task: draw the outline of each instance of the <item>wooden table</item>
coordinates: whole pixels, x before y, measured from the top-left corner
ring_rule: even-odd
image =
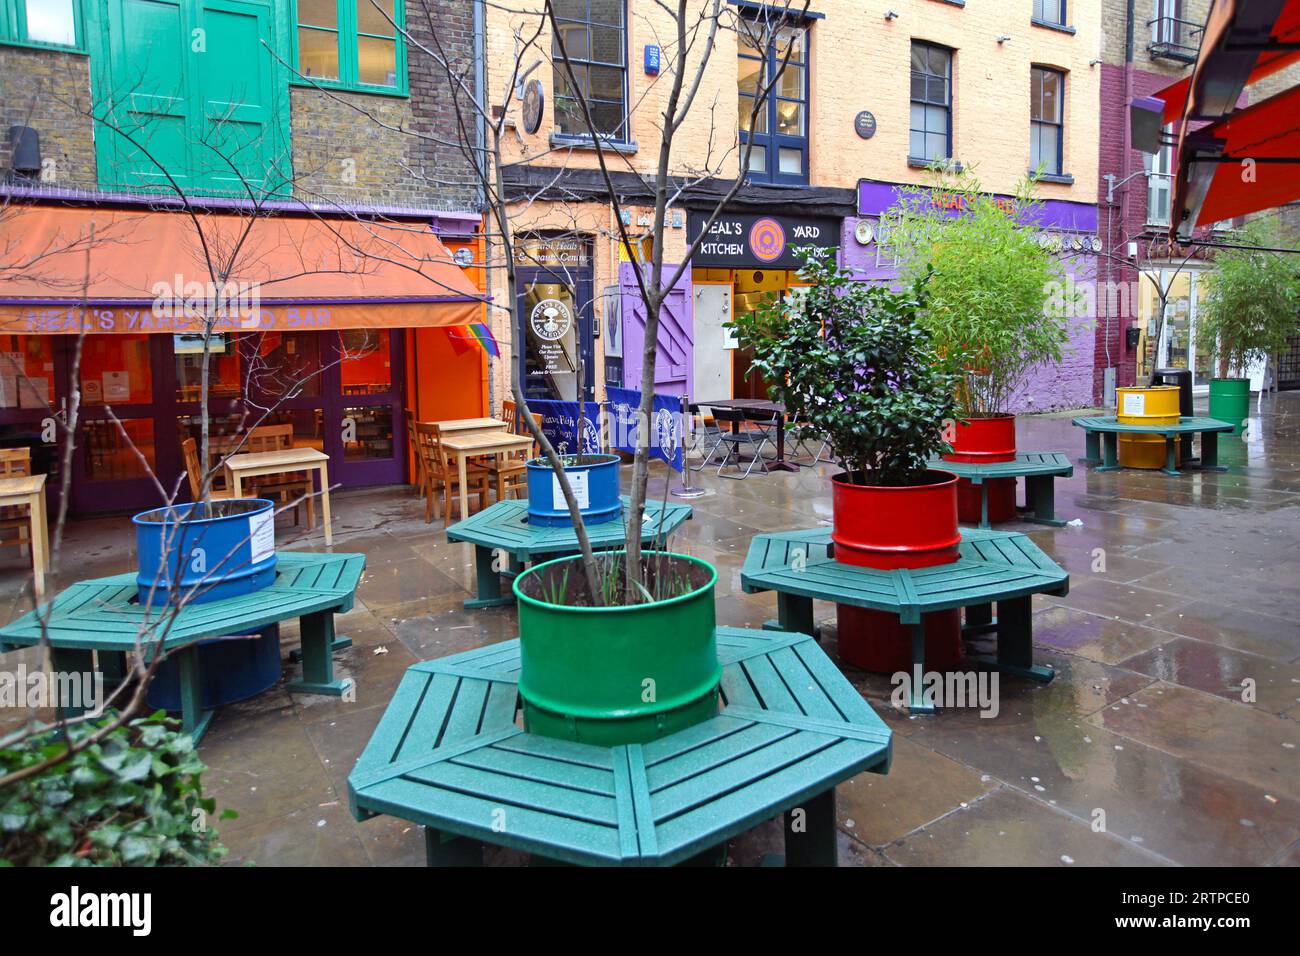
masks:
[[[1058,452],[1018,452],[1013,461],[984,463],[958,462],[941,459],[930,459],[928,464],[931,468],[948,471],[968,480],[981,490],[981,519],[978,527],[985,529],[990,527],[988,515],[988,490],[990,480],[1025,478],[1025,508],[1017,507],[1024,520],[1056,527],[1064,526],[1065,522],[1055,517],[1054,481],[1056,477],[1073,477],[1073,468],[1066,454]]]
[[[474,543],[476,551],[476,597],[465,601],[464,606],[469,609],[514,604],[513,592],[502,594],[501,577],[512,578],[523,570],[527,562],[536,562],[578,552],[579,548],[572,526],[538,526],[527,523],[527,501],[508,500],[498,502],[445,529],[448,540]],[[642,526],[642,545],[658,549],[665,548],[668,536],[694,514],[690,505],[650,500],[646,502]],[[586,526],[589,542],[594,549],[620,548],[625,543],[626,517],[631,498],[622,495],[623,512],[617,519]]]
[[[49,567],[49,552],[47,518],[44,491],[46,474],[35,475],[0,479],[0,507],[17,506],[27,506],[29,511],[30,535],[35,595],[39,599],[44,596],[44,576]]]
[[[764,413],[775,417],[776,431],[776,459],[766,465],[768,470],[795,472],[799,471],[799,465],[785,461],[785,405],[763,399],[730,399],[715,401],[701,401],[696,403],[699,407],[737,409],[750,413]],[[733,423],[733,433],[738,433],[739,428],[738,423]],[[761,423],[764,419],[754,419]]]
[[[1218,433],[1233,431],[1236,426],[1232,423],[1212,418],[1183,416],[1178,424],[1160,425],[1123,424],[1119,422],[1117,416],[1074,417],[1070,423],[1085,430],[1086,452],[1080,463],[1098,466],[1095,471],[1102,472],[1117,470],[1123,467],[1118,461],[1118,436],[1122,434],[1145,434],[1162,436],[1166,443],[1166,465],[1159,471],[1172,476],[1181,476],[1178,466],[1177,440],[1181,435],[1188,444],[1196,432],[1201,435],[1201,454],[1198,467],[1204,471],[1227,471],[1226,466],[1220,466],[1217,461]],[[1184,465],[1195,464],[1194,461],[1183,460]]]
[[[809,636],[720,627],[716,631],[723,707],[716,717],[651,742],[607,747],[529,734],[518,725],[519,641],[509,641],[409,667],[347,781],[349,808],[357,820],[387,814],[424,825],[428,865],[481,865],[483,843],[505,846],[566,863],[603,866],[664,866],[717,856],[716,850],[730,838],[782,813],[785,817],[786,865],[836,865],[835,785],[864,771],[888,773],[893,733]]]
[[[241,454],[230,457],[224,462],[230,476],[231,493],[234,498],[242,498],[242,480],[248,478],[313,470],[319,473],[321,491],[320,496],[326,546],[332,545],[332,532],[328,477],[328,467],[329,457],[321,451],[306,446],[273,451]]]
[[[884,570],[845,564],[834,561],[830,527],[755,535],[740,575],[744,593],[777,592],[778,620],[763,626],[816,636],[813,598],[896,614],[913,632],[913,663],[925,673],[924,615],[953,608],[966,608],[963,635],[997,632],[996,658],[975,658],[999,670],[1043,682],[1053,679],[1053,668],[1032,663],[1032,595],[1037,594],[1066,595],[1070,577],[1022,533],[962,528],[958,562],[917,569]],[[909,706],[911,713],[934,713],[916,681]]]
[[[140,603],[135,572],[79,582],[59,593],[46,607],[31,612],[0,629],[0,652],[47,643],[55,673],[103,673],[107,685],[127,676],[126,654],[144,654],[147,660],[159,651],[177,655],[181,687],[182,727],[197,740],[207,727],[212,713],[203,709],[198,646],[205,639],[242,634],[297,616],[301,625],[303,677],[286,685],[290,691],[339,696],[351,685],[334,677],[332,652],[351,643],[335,636],[334,615],[351,610],[366,555],[278,552],[276,581],[267,587],[245,595],[175,608],[151,608]],[[64,718],[78,716],[85,708],[59,709]]]
[[[489,417],[439,421],[431,423],[439,426],[440,434],[445,435],[461,432],[505,431],[510,431],[511,425],[505,421]]]
[[[532,449],[533,438],[504,431],[463,431],[441,436],[440,442],[443,449],[455,459],[458,471],[461,519],[468,517],[467,458],[483,455],[494,455]]]

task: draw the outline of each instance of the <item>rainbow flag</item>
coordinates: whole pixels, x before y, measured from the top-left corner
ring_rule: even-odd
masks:
[[[494,357],[500,357],[500,349],[490,329],[484,323],[471,323],[466,327],[468,334],[463,333],[458,329],[445,329],[447,334],[456,352],[461,354],[469,348],[467,343],[472,341],[478,344],[485,352]]]

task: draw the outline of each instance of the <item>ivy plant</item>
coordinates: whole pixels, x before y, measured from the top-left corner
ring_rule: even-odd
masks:
[[[0,788],[0,866],[163,866],[216,864],[226,853],[212,825],[216,802],[202,795],[201,774],[205,769],[188,734],[174,731],[162,711],[151,716],[134,719],[37,774]],[[67,751],[68,743],[47,735],[31,737],[12,749],[0,749],[0,777]],[[102,721],[72,725],[67,732],[70,743],[82,743],[107,723]],[[220,818],[235,816],[229,809]]]
[[[918,319],[926,303],[927,273],[902,290],[856,281],[851,273],[834,265],[834,250],[798,249],[802,265],[799,276],[811,286],[802,294],[768,302],[731,323],[741,346],[754,350],[753,364],[769,383],[773,397],[798,419],[795,429],[825,436],[852,484],[902,486],[923,483],[929,457],[951,450],[943,438],[942,423],[955,415],[954,376],[942,368],[928,332]]]
[[[1250,365],[1286,348],[1288,337],[1300,331],[1300,276],[1289,256],[1266,250],[1282,245],[1280,233],[1271,222],[1257,220],[1246,225],[1236,243],[1248,248],[1223,249],[1216,257],[1216,269],[1210,278],[1209,289],[1198,317],[1198,335],[1210,342],[1217,342],[1220,379],[1234,373],[1243,376]]]
[[[922,321],[930,331],[946,368],[958,376],[959,409],[963,418],[1007,414],[1014,395],[1032,369],[1047,363],[1059,363],[1065,355],[1070,332],[1069,319],[1080,302],[1058,256],[1042,244],[1037,226],[1042,203],[1035,197],[1033,179],[1022,180],[1012,198],[986,194],[970,169],[956,173],[935,168],[933,185],[904,188],[897,203],[881,219],[882,244],[900,260],[900,276],[908,282],[933,271]]]

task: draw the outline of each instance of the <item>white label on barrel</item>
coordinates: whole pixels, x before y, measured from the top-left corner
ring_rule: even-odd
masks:
[[[590,507],[588,484],[588,472],[584,471],[567,472],[571,488],[580,508],[584,509]],[[552,473],[553,490],[553,503],[552,507],[556,510],[564,510],[567,506],[558,476]]]
[[[275,550],[274,533],[274,509],[269,510],[249,516],[249,535],[251,554],[251,563],[256,564],[272,556]]]
[[[1142,416],[1145,412],[1145,395],[1129,393],[1123,396],[1123,409],[1122,413],[1125,415]]]

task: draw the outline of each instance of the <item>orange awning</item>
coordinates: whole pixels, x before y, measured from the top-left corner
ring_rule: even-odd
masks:
[[[35,333],[201,332],[209,315],[215,331],[325,330],[347,328],[457,326],[481,320],[484,298],[436,235],[424,224],[281,216],[163,212],[33,205],[8,208],[0,229],[0,332]],[[213,276],[227,278],[219,290]]]

